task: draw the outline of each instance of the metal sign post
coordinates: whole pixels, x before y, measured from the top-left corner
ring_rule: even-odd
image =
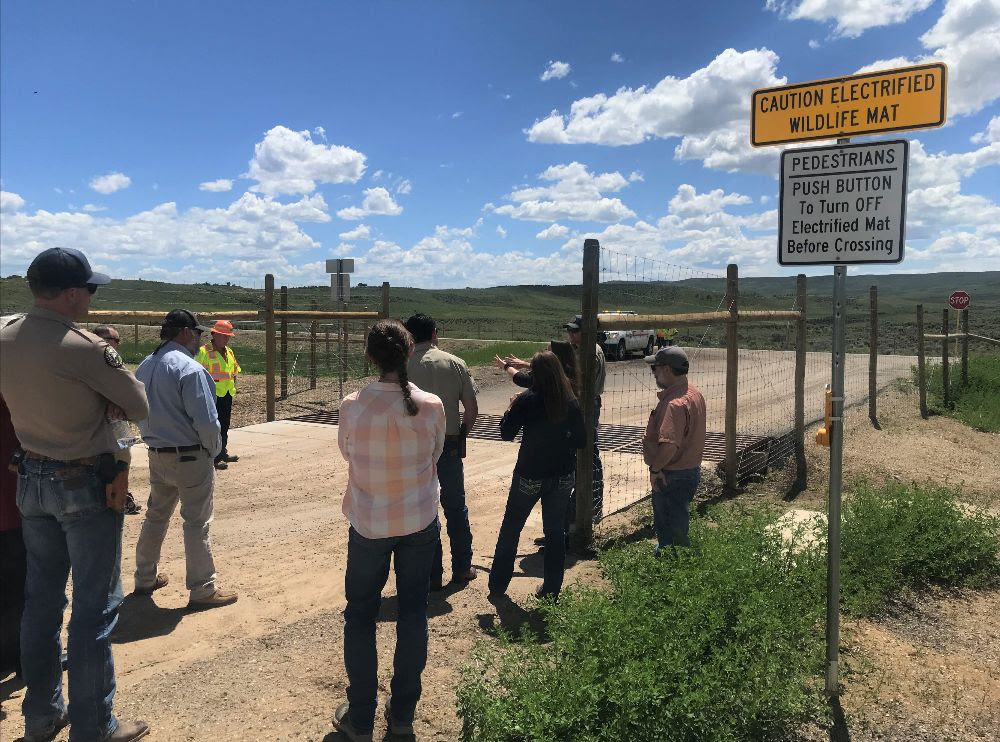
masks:
[[[849,136],[936,127],[946,123],[947,67],[940,62],[758,90],[751,97],[751,145],[756,146],[839,137],[836,146],[784,151],[781,156],[778,262],[781,266],[834,265],[832,382],[829,388],[829,419],[816,440],[831,447],[828,515],[826,637],[826,693],[834,699],[839,693],[839,620],[842,482],[843,478],[846,276],[847,264],[898,263],[903,260],[904,244],[908,142],[901,140],[851,146]]]
[[[834,267],[833,314],[832,399],[832,414],[830,418],[830,474],[828,511],[827,598],[826,615],[827,669],[825,689],[830,696],[838,696],[839,660],[839,606],[840,584],[841,520],[842,477],[844,434],[844,390],[845,348],[846,266],[838,265]]]

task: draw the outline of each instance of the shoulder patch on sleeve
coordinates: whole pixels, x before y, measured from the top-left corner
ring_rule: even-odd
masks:
[[[110,346],[106,346],[103,351],[105,363],[112,368],[120,368],[124,366],[124,363],[122,359],[115,349]]]

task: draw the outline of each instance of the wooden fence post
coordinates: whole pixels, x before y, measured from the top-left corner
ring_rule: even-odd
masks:
[[[597,391],[595,387],[596,346],[600,248],[599,241],[595,239],[586,239],[584,245],[582,299],[582,322],[579,355],[580,377],[580,399],[585,423],[586,439],[584,447],[578,452],[577,461],[576,486],[575,542],[577,546],[588,547],[593,540],[593,484],[594,478],[593,459],[598,411],[596,405]]]
[[[265,354],[266,376],[266,413],[267,421],[273,421],[275,417],[275,328],[274,305],[274,276],[266,273],[265,280]]]
[[[950,370],[949,366],[950,362],[949,355],[949,322],[948,309],[943,309],[942,336],[942,371],[943,393],[943,403],[945,408],[950,407]]]
[[[384,319],[389,317],[390,287],[389,282],[383,282],[381,289],[381,295],[380,318]]]
[[[873,285],[870,289],[870,328],[869,351],[869,417],[872,424],[878,429],[879,425],[877,419],[877,397],[878,389],[877,380],[878,358],[878,297],[877,286]]]
[[[343,387],[346,380],[348,344],[348,323],[344,319],[341,324],[340,333],[341,345],[340,343],[339,386],[340,398],[343,399]],[[348,307],[347,302],[344,302],[342,307],[343,311],[347,311]]]
[[[727,286],[725,304],[730,315],[727,323],[726,346],[725,446],[725,486],[729,491],[737,488],[737,443],[736,434],[737,420],[738,374],[739,353],[738,342],[738,266],[730,263],[727,267]]]
[[[805,451],[804,396],[807,351],[806,322],[807,280],[805,274],[798,274],[796,284],[796,309],[801,313],[796,323],[796,348],[794,386],[795,404],[794,415],[795,433],[796,491],[804,490],[807,484],[807,471]]]
[[[964,389],[968,384],[968,367],[969,327],[969,309],[967,308],[961,311],[963,337],[961,341],[961,385]]]
[[[310,325],[310,366],[309,370],[310,380],[310,389],[316,389],[317,383],[317,348],[318,320],[313,320]],[[313,298],[310,306],[312,311],[317,311],[318,307],[317,299]]]
[[[928,419],[928,414],[926,396],[926,371],[925,348],[924,326],[923,315],[923,305],[917,305],[917,343],[918,365],[918,386],[920,414],[923,419]]]
[[[288,325],[287,320],[282,319],[280,323],[281,340],[280,349],[280,398],[285,399],[288,394]],[[280,307],[283,311],[288,309],[288,287],[283,285],[280,289]]]

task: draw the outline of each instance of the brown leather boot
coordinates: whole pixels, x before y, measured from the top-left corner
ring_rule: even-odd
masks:
[[[146,722],[142,721],[119,721],[119,725],[116,729],[104,742],[133,742],[142,738],[149,734],[150,728]]]

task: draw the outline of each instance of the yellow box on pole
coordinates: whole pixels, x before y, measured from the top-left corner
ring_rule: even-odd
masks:
[[[946,121],[947,69],[944,63],[927,64],[757,90],[752,94],[751,127],[751,143],[756,146],[826,139],[845,138],[859,135],[937,127]]]

